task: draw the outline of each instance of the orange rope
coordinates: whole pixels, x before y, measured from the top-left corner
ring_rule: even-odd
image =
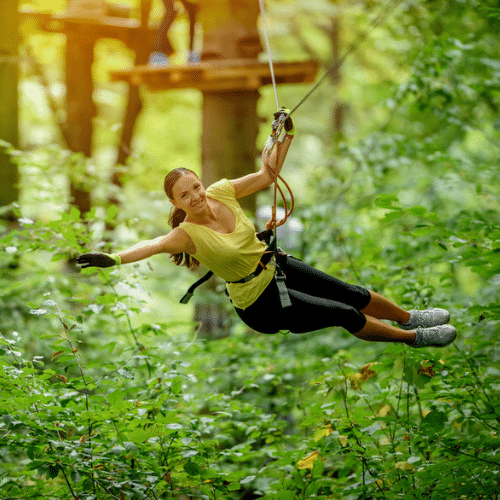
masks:
[[[291,214],[294,208],[294,204],[295,204],[293,192],[288,184],[279,173],[275,173],[274,186],[274,199],[272,209],[272,216],[270,221],[266,225],[266,229],[274,229],[284,224]],[[273,129],[270,137],[272,146],[271,149],[275,146],[282,127],[284,126],[284,119],[282,119],[280,126],[279,122],[275,128],[274,124],[278,122],[273,122]],[[279,190],[285,211],[285,217],[279,221],[276,220],[277,202],[277,193]],[[290,210],[288,210],[288,205],[286,197],[278,183],[279,179],[284,184],[290,196]],[[270,150],[267,154],[270,155]]]
[[[280,226],[284,224],[290,216],[293,211],[295,203],[293,192],[287,182],[279,174],[274,182],[274,200],[272,208],[272,217],[266,226],[269,229],[273,229]],[[278,191],[279,191],[283,204],[285,212],[284,217],[279,221],[276,220],[277,201],[277,195]],[[282,189],[278,183],[279,180],[284,184],[290,196],[290,209],[288,209],[288,203],[285,195]]]

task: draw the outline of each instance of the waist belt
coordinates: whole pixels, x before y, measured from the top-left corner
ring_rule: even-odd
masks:
[[[257,234],[258,239],[267,243],[267,247],[255,271],[249,275],[237,281],[227,283],[247,283],[259,275],[266,267],[266,266],[271,260],[273,256],[277,257],[279,250],[272,230],[266,230]],[[290,299],[284,281],[286,278],[279,265],[278,258],[276,258],[276,270],[275,277],[279,292],[282,307],[287,307],[291,305]],[[213,276],[213,271],[208,271],[204,276],[190,286],[187,292],[179,302],[183,304],[187,304],[194,294],[195,290]]]

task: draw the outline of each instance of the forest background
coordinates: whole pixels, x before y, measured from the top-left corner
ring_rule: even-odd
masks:
[[[193,275],[170,264],[165,256],[117,269],[75,271],[66,260],[90,249],[118,250],[166,232],[169,207],[161,188],[165,172],[177,166],[200,164],[201,95],[196,91],[143,92],[145,105],[135,136],[119,210],[108,204],[111,173],[125,100],[125,85],[109,82],[109,70],[131,66],[131,54],[120,43],[105,39],[97,46],[94,73],[98,112],[91,160],[64,150],[41,84],[25,59],[21,58],[20,104],[21,146],[16,150],[3,143],[17,161],[21,177],[16,228],[4,224],[0,262],[0,497],[7,499],[155,499],[164,498],[253,499],[498,498],[499,485],[500,261],[499,193],[500,103],[500,9],[494,0],[398,0],[375,30],[369,26],[384,4],[378,1],[270,0],[267,4],[273,56],[277,60],[316,58],[326,67],[332,62],[331,28],[337,21],[343,50],[365,33],[370,34],[342,64],[340,86],[326,81],[294,115],[298,131],[283,171],[296,193],[296,216],[305,226],[293,254],[338,277],[373,288],[406,307],[442,306],[450,310],[459,337],[449,348],[412,350],[406,346],[363,342],[336,328],[304,335],[263,336],[248,330],[232,313],[222,293],[200,294],[199,301],[217,301],[229,312],[224,338],[216,340],[197,337],[192,306],[177,305]],[[24,23],[23,36],[46,71],[52,92],[62,98],[64,36],[41,33]],[[70,175],[92,191],[94,209],[84,217],[69,205],[67,185]],[[271,89],[261,91],[259,148],[265,142],[274,106]],[[305,86],[280,86],[280,103],[293,107],[304,94]],[[186,47],[187,22],[181,18],[172,30],[180,55]],[[62,11],[65,2],[34,0],[20,4],[43,11]],[[332,132],[332,112],[341,102],[344,117],[343,130]],[[259,206],[270,202],[269,192],[262,194]],[[159,1],[152,15],[162,16]]]

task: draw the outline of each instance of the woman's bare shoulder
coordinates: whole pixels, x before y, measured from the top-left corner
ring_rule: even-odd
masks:
[[[176,227],[166,235],[162,237],[162,241],[163,251],[170,254],[185,253],[192,255],[196,254],[196,248],[194,243],[192,239],[187,232],[182,228]]]

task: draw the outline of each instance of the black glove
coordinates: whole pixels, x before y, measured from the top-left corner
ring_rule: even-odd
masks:
[[[289,116],[285,119],[284,125],[285,131],[286,131],[288,135],[293,135],[296,133],[296,129],[293,121],[291,117]],[[275,112],[274,115],[275,120],[278,120],[281,116],[286,115],[290,113],[290,110],[284,107],[281,107],[279,111]]]
[[[77,257],[77,264],[81,266],[81,268],[94,267],[98,267],[103,268],[110,267],[121,264],[121,260],[119,256],[115,254],[110,254],[95,252],[91,253],[83,254]]]

